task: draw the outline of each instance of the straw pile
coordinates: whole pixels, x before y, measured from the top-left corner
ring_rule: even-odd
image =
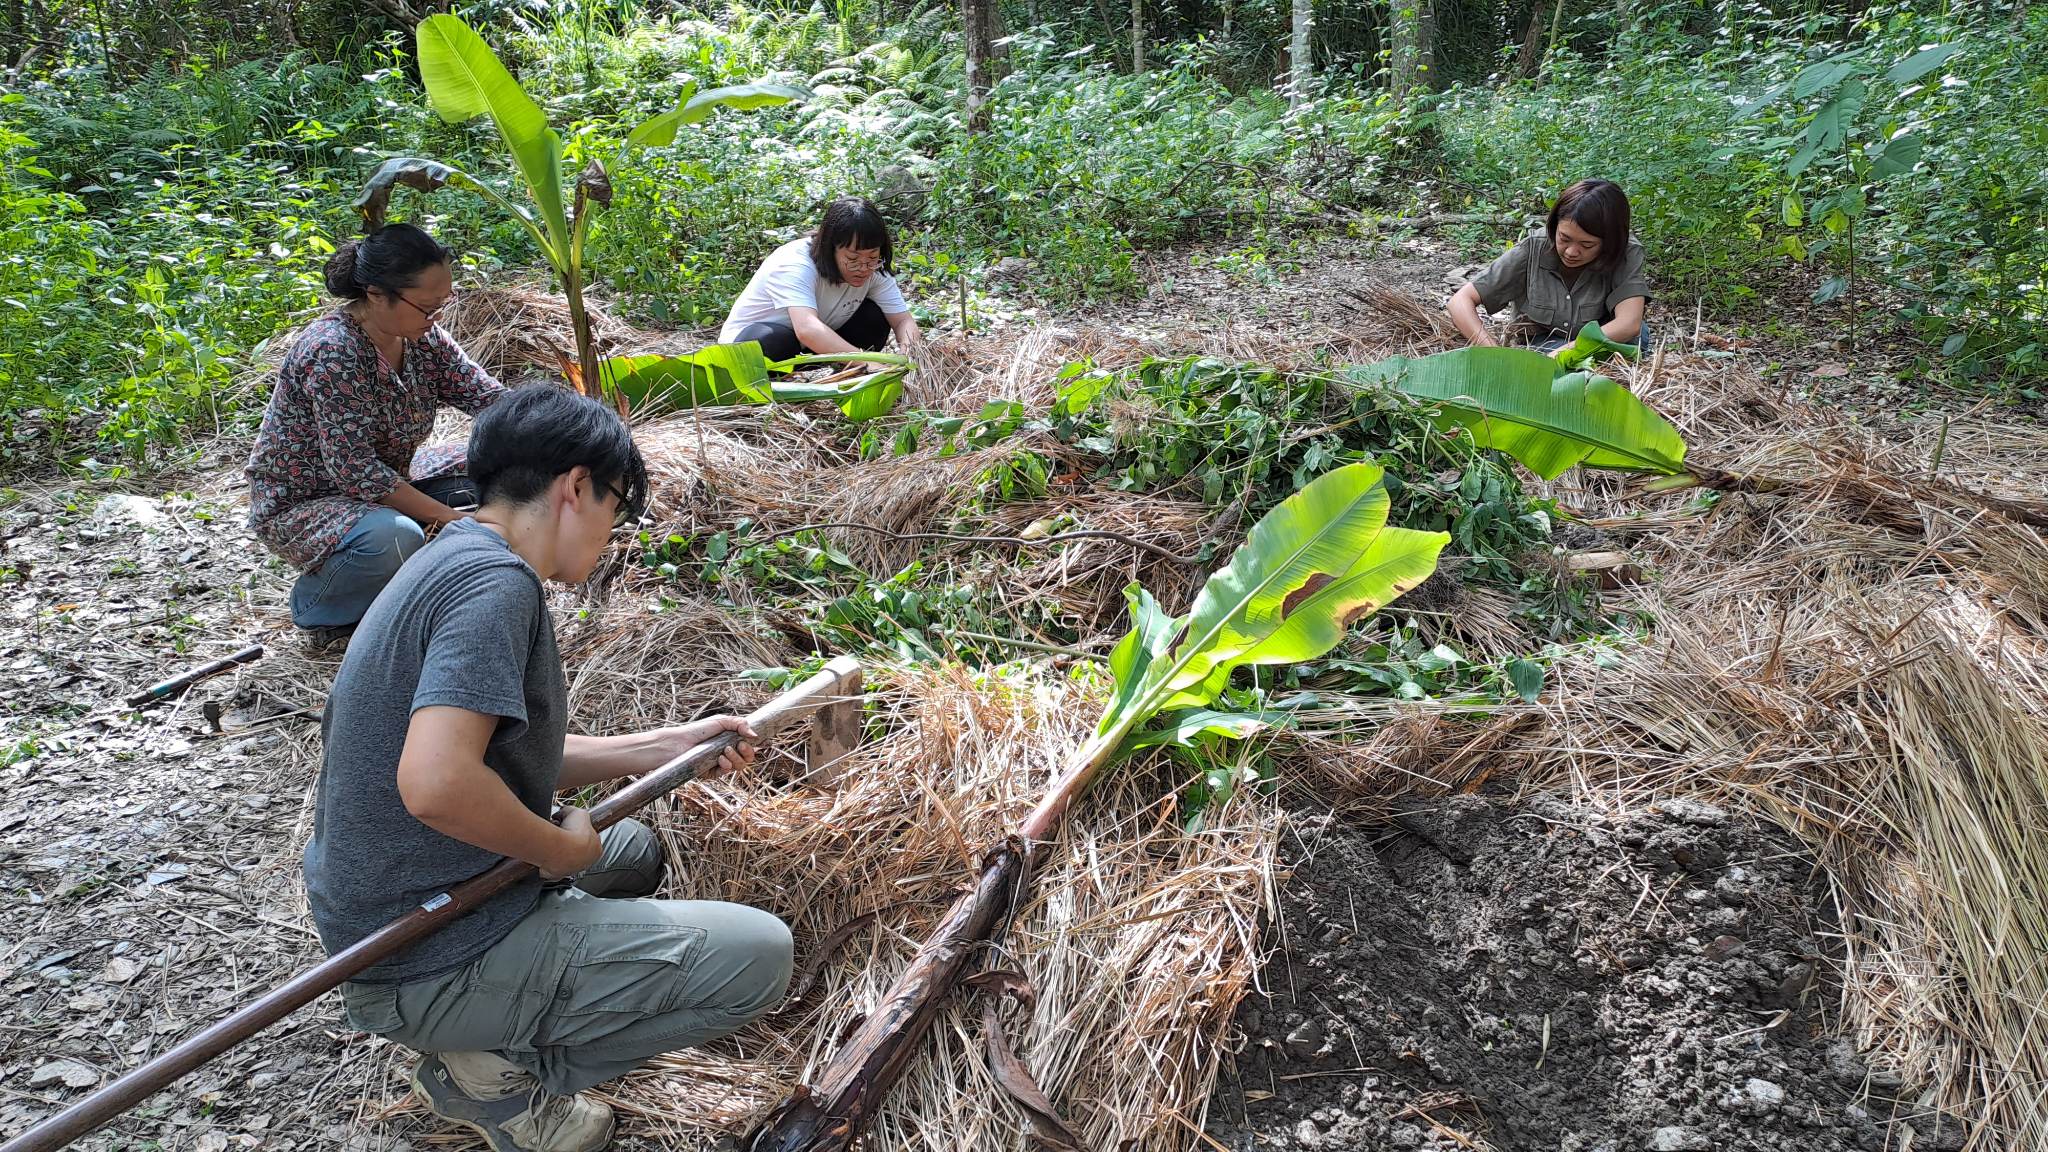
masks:
[[[1650,573],[1649,582],[1607,594],[1655,619],[1643,643],[1564,656],[1540,704],[1476,722],[1389,700],[1359,700],[1337,721],[1276,746],[1289,796],[1238,799],[1197,837],[1179,832],[1171,777],[1138,766],[1113,775],[1080,805],[994,965],[1022,971],[1039,994],[1031,1020],[1010,1022],[1012,1044],[1093,1148],[1175,1150],[1195,1147],[1235,1007],[1254,985],[1287,804],[1331,806],[1364,820],[1402,796],[1504,785],[1574,791],[1584,803],[1614,810],[1684,793],[1741,804],[1798,832],[1832,873],[1843,918],[1841,1025],[1927,1107],[1980,1123],[1983,1146],[2048,1147],[2048,963],[2048,836],[2048,546],[2037,528],[1955,497],[1955,485],[2031,500],[2048,486],[2048,433],[1975,418],[1873,429],[1759,387],[1749,372],[1674,353],[1633,372],[1635,389],[1681,427],[1699,463],[1780,482],[1769,491],[1641,496],[1622,477],[1570,474],[1549,492]],[[800,1001],[730,1041],[668,1060],[613,1087],[621,1109],[676,1140],[737,1131],[813,1069],[889,984],[989,846],[1019,819],[1098,715],[1104,687],[1093,666],[1038,659],[976,674],[942,666],[877,669],[867,742],[830,787],[784,758],[742,778],[688,788],[653,819],[670,846],[677,894],[757,903],[788,919],[816,978]],[[1178,609],[1205,572],[1106,538],[1070,542],[1050,551],[898,538],[907,533],[1010,535],[1053,513],[1186,554],[1208,537],[1231,545],[1244,526],[1210,524],[1195,505],[1059,481],[1042,503],[968,509],[977,476],[1012,453],[1036,450],[1071,472],[1052,441],[1023,435],[983,452],[858,460],[833,416],[779,409],[672,414],[637,429],[656,476],[653,536],[726,531],[747,519],[752,540],[818,523],[823,536],[873,575],[921,561],[931,582],[971,582],[1015,610],[1046,605],[1102,650],[1124,626],[1120,587],[1137,577]],[[578,725],[605,732],[746,707],[766,695],[737,670],[799,661],[816,640],[736,583],[722,605],[681,594],[623,556],[597,585],[557,603]],[[1019,1117],[988,1074],[979,1019],[961,994],[880,1121],[877,1148],[951,1150],[1023,1147]],[[908,404],[962,414],[1002,397],[1043,409],[1053,368],[1086,353],[1113,364],[1141,351],[1130,341],[1044,329],[1010,339],[933,346]],[[1463,587],[1417,614],[1484,653],[1534,650],[1500,595]],[[1433,314],[1378,291],[1371,298],[1397,341],[1333,332],[1318,345],[1354,359],[1433,349],[1444,335]],[[1231,331],[1170,336],[1170,350],[1288,360],[1277,340]],[[869,915],[830,955],[818,952],[834,929]],[[1937,436],[1944,445],[1940,480],[1926,475]]]

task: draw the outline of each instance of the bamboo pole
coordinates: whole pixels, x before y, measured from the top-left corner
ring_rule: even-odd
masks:
[[[53,1152],[99,1128],[183,1076],[400,949],[423,939],[495,894],[536,873],[532,864],[506,858],[485,872],[423,902],[420,907],[193,1036],[0,1146],[0,1152]],[[749,715],[748,722],[762,739],[769,738],[809,714],[860,693],[861,667],[852,657],[838,657],[812,678]],[[738,741],[733,733],[724,733],[685,752],[597,804],[591,811],[591,823],[601,830],[685,783]]]

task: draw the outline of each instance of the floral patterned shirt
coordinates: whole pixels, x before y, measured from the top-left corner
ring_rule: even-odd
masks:
[[[421,448],[443,404],[474,415],[508,390],[470,359],[439,326],[431,326],[421,340],[405,342],[402,372],[387,366],[360,322],[341,309],[313,321],[298,337],[280,370],[245,471],[252,487],[249,527],[273,551],[304,570],[316,568],[336,550],[344,536],[403,480],[423,480],[458,472],[465,462],[461,444]]]

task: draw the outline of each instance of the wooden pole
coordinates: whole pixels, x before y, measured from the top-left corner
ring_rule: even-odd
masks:
[[[532,864],[506,858],[485,872],[423,902],[420,907],[193,1036],[0,1146],[0,1152],[54,1152],[104,1125],[183,1076],[395,952],[424,938],[502,890],[535,874]],[[591,823],[601,830],[685,783],[738,741],[733,733],[725,733],[687,751],[597,804],[591,811]],[[813,712],[842,702],[848,684],[860,684],[861,667],[852,657],[838,657],[812,678],[749,715],[748,723],[765,740]]]
[[[227,670],[259,659],[266,653],[262,644],[251,644],[229,655],[188,670],[126,697],[124,703],[130,707],[139,707],[153,700],[169,697],[190,686]]]

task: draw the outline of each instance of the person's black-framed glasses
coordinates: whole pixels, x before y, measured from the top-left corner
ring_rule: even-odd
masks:
[[[456,294],[452,293],[434,308],[430,310],[419,305],[408,297],[402,292],[386,290],[388,294],[405,303],[421,314],[430,323],[435,323],[446,310],[456,300]]]
[[[632,512],[627,493],[609,483],[603,483],[600,487],[615,498],[616,502],[613,524],[614,530],[627,526],[632,518]]]

